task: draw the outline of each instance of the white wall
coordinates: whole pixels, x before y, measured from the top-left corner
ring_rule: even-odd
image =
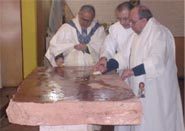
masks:
[[[85,4],[89,4],[94,5],[96,12],[96,18],[102,23],[106,23],[110,24],[114,22],[115,22],[115,18],[114,11],[117,5],[124,1],[127,1],[125,0],[66,0],[66,1],[74,14],[75,15],[76,15],[80,7]]]
[[[154,1],[150,0],[146,0],[142,2],[142,3],[150,8],[153,14],[160,22],[161,23],[170,29],[175,36],[184,36],[184,29],[185,25],[184,20],[184,1],[182,0],[158,0]]]
[[[185,25],[184,18],[184,0],[141,0],[141,3],[148,6],[151,10],[153,14],[161,23],[169,28],[175,36],[184,36],[184,29]],[[66,1],[74,14],[78,14],[77,13],[81,5],[86,4],[91,4],[95,6],[97,16],[96,14],[96,16],[98,20],[102,23],[107,23],[109,24],[114,22],[115,21],[114,10],[119,3],[126,1],[127,0],[66,0]]]

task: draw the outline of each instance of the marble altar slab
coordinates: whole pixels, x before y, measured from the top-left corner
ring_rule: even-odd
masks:
[[[54,126],[61,125],[73,125],[90,124],[113,125],[136,125],[141,123],[142,110],[140,101],[134,94],[129,86],[124,82],[120,78],[117,74],[92,75],[92,71],[91,67],[74,67],[52,68],[47,68],[41,67],[34,70],[21,84],[18,89],[16,93],[11,100],[7,109],[8,118],[10,122],[22,125],[50,125]]]

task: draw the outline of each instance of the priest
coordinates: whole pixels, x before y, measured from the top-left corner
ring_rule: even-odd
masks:
[[[100,53],[100,49],[102,45],[102,43],[106,35],[104,29],[95,19],[95,10],[93,6],[89,5],[83,5],[80,10],[77,16],[69,22],[62,25],[57,32],[53,37],[50,42],[50,44],[45,56],[50,62],[53,67],[58,66],[89,66],[93,65],[98,61]]]

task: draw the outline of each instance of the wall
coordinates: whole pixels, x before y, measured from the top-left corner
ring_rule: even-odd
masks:
[[[36,0],[22,0],[22,28],[23,36],[22,34],[23,54],[23,69],[24,77],[26,77],[37,65],[37,53],[36,48],[37,50],[36,33],[37,33],[36,30]]]
[[[182,0],[141,0],[141,3],[148,6],[151,10],[153,14],[159,21],[170,29],[175,36],[184,36],[184,28],[181,28],[185,26],[184,19],[184,1]],[[90,4],[94,5],[97,13],[96,14],[97,19],[102,23],[112,23],[115,21],[114,10],[118,4],[128,0],[74,0],[66,0],[71,9],[74,14],[78,14],[77,13],[81,5],[86,4]]]
[[[1,53],[0,53],[0,88],[2,88],[2,78],[1,78],[2,76],[1,76],[2,74],[1,74]],[[1,49],[1,48],[0,48]],[[1,50],[0,51],[1,51]]]
[[[2,44],[1,40],[2,41],[0,37],[0,88],[2,88],[2,79],[1,66],[1,60],[2,62],[1,57],[1,53],[2,51],[1,44],[2,46],[1,42]],[[0,19],[0,26],[2,23],[2,19]],[[0,7],[1,9],[1,5]],[[1,18],[1,17],[0,16],[0,18]]]
[[[51,3],[52,0],[38,0],[37,3],[37,55],[38,53],[37,58],[37,62],[38,66],[43,66],[44,64],[44,58],[46,50],[46,41],[47,31],[49,20],[49,15],[50,11]]]
[[[157,0],[155,1],[149,0],[147,1],[143,1],[143,4],[147,5],[151,10],[153,13],[153,14],[160,22],[171,30],[175,37],[184,36],[184,28],[182,27],[185,27],[184,18],[184,1],[182,0],[175,0],[171,1],[163,0]]]
[[[182,79],[184,79],[184,74],[185,76],[184,71],[184,44],[185,40],[184,42],[184,37],[175,37],[176,49],[176,60],[178,71],[178,76]]]
[[[74,0],[76,1],[72,0],[66,0],[66,2],[69,6],[74,15],[76,15],[80,7],[85,4],[90,4],[94,5],[96,12],[96,18],[102,23],[106,23],[110,24],[116,21],[115,20],[114,10],[118,4],[124,1],[125,0]]]
[[[6,0],[0,0],[0,55],[1,70],[2,76],[2,82],[3,86],[17,86],[22,80],[22,50],[21,31],[21,13],[20,8],[21,5],[20,0],[10,0],[4,1]]]

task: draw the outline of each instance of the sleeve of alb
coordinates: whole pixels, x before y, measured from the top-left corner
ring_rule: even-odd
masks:
[[[119,63],[114,59],[110,59],[107,63],[107,72],[117,69],[119,67]]]
[[[64,59],[63,53],[60,54],[55,57],[55,61],[59,58],[63,58]]]
[[[133,68],[132,69],[134,73],[134,76],[138,76],[141,75],[146,74],[144,66],[144,64],[141,64]]]

